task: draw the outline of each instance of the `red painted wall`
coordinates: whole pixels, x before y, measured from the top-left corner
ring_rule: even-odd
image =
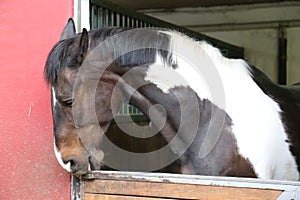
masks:
[[[55,200],[64,199],[70,199],[70,176],[60,168],[54,156],[53,149],[52,120],[51,115],[49,90],[43,78],[43,71],[46,58],[48,53],[53,45],[57,42],[61,32],[68,18],[73,15],[73,0],[32,0],[28,1],[10,0],[1,0],[0,5],[0,117],[0,199],[51,199]]]

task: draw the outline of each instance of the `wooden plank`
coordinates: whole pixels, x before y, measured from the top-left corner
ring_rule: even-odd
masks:
[[[245,188],[229,187],[201,185],[185,184],[172,183],[164,182],[165,183],[152,182],[116,180],[103,180],[95,179],[94,181],[85,181],[85,192],[90,193],[122,195],[134,196],[153,197],[171,198],[190,199],[212,199],[216,200],[231,199],[241,199],[264,200],[276,199],[282,194],[282,190],[263,189],[251,188]]]
[[[156,200],[161,199],[163,198],[159,198],[143,197],[128,196],[118,195],[112,195],[96,194],[86,193],[84,197],[84,200]],[[169,199],[167,200],[171,200],[173,199]]]

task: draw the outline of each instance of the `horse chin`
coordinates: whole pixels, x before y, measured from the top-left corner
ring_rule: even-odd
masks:
[[[89,172],[88,168],[86,169],[82,169],[78,171],[71,172],[72,175],[77,176],[82,176],[88,173]]]
[[[102,162],[103,157],[100,159],[96,158],[92,156],[90,156],[89,159],[89,164],[90,162],[89,168],[90,172],[92,170],[100,170],[102,165],[101,160]]]

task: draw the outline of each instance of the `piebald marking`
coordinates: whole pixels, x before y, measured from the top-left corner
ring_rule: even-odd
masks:
[[[55,142],[55,138],[54,140],[54,150],[56,158],[59,163],[63,168],[64,169],[69,172],[70,172],[72,171],[70,167],[71,167],[71,165],[69,161],[67,164],[64,163],[62,159],[61,154],[58,149]]]
[[[64,163],[62,159],[61,154],[58,149],[56,145],[55,138],[54,140],[54,150],[56,158],[59,163],[63,168],[64,169],[69,172],[71,172],[71,167],[70,169],[71,165],[69,161],[67,164]],[[54,87],[51,88],[52,92],[52,108],[54,108],[56,104],[57,101],[55,93]]]
[[[287,134],[281,121],[281,110],[278,104],[275,100],[265,94],[252,79],[250,69],[246,62],[240,59],[229,59],[224,57],[218,49],[203,41],[197,42],[179,33],[165,31],[171,38],[171,46],[170,50],[174,53],[178,66],[176,69],[162,64],[161,59],[157,56],[156,63],[149,66],[145,79],[155,84],[166,93],[172,88],[179,86],[190,86],[202,100],[206,98],[219,107],[225,110],[231,118],[233,122],[233,132],[237,140],[238,149],[240,154],[251,162],[256,173],[259,178],[266,179],[299,180],[299,175],[295,159],[291,153],[287,141]],[[197,71],[194,66],[187,62],[188,58],[182,59],[187,56],[196,59],[202,68],[207,66],[207,61],[211,61],[219,74],[224,88],[225,98],[225,103],[223,104],[217,99],[213,99],[210,92],[210,88],[201,74],[201,70]],[[181,56],[183,51],[185,56]]]
[[[52,108],[54,108],[57,102],[56,96],[55,92],[54,87],[51,87],[52,93]]]

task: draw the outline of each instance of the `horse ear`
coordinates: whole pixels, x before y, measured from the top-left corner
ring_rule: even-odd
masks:
[[[87,50],[88,50],[89,42],[89,38],[87,30],[84,28],[82,32],[80,40],[79,47],[80,48],[82,53],[85,54],[86,54]]]
[[[60,40],[64,40],[72,37],[75,36],[76,33],[75,24],[72,18],[68,18],[70,19],[68,21],[64,28],[60,38]]]

